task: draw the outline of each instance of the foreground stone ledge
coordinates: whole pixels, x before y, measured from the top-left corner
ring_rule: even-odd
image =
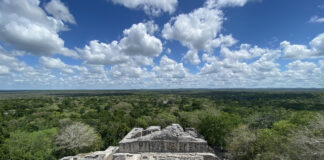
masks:
[[[59,159],[61,160],[111,160],[113,159],[113,155],[117,150],[118,152],[118,147],[110,146],[104,151],[99,151],[88,153],[83,154],[79,154],[75,156],[70,156]]]

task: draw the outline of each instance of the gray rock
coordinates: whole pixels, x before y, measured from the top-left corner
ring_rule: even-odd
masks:
[[[62,160],[112,160],[113,155],[118,149],[118,147],[110,147],[104,151],[98,151],[90,153],[83,154],[79,154],[75,156],[70,156],[59,159]]]

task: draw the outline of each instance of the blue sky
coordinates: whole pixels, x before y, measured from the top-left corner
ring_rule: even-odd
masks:
[[[173,88],[324,88],[324,2],[320,0],[165,0],[158,1],[148,0],[17,0],[0,0],[0,89],[132,89]]]

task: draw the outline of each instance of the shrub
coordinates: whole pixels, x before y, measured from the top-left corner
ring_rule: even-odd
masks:
[[[79,153],[84,152],[88,152],[100,149],[101,145],[102,145],[100,136],[99,136],[93,128],[85,124],[79,122],[75,122],[62,128],[59,133],[55,138],[55,143],[58,148],[57,154],[58,153],[59,153],[57,156],[73,155]]]
[[[54,146],[52,142],[56,133],[56,129],[52,128],[54,129],[41,130],[41,131],[34,132],[28,133],[30,132],[24,132],[18,131],[11,134],[9,139],[6,140],[3,146],[5,148],[8,150],[8,158],[12,160],[17,160],[24,159],[28,160],[45,159],[50,160],[55,158],[51,155],[53,150]]]
[[[209,144],[215,148],[220,148],[221,150],[225,148],[226,144],[225,137],[230,134],[233,129],[240,123],[240,119],[238,116],[230,114],[224,112],[218,116],[211,116],[209,115],[202,119],[198,129],[203,136],[205,137]]]
[[[243,125],[233,130],[228,138],[226,138],[227,143],[226,148],[227,150],[231,155],[233,159],[234,160],[248,160],[253,159],[253,158],[255,155],[254,148],[254,144],[256,140],[256,136],[254,132],[246,125]]]

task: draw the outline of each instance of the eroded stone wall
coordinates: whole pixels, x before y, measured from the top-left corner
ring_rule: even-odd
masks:
[[[122,153],[129,153],[148,152],[208,152],[208,147],[207,143],[201,142],[186,142],[166,141],[135,141],[137,142],[121,143],[119,145],[119,151]]]
[[[150,153],[132,154],[122,153],[118,153],[114,155],[113,160],[218,160],[218,159],[215,155],[208,153],[186,153],[188,154],[182,153]]]

